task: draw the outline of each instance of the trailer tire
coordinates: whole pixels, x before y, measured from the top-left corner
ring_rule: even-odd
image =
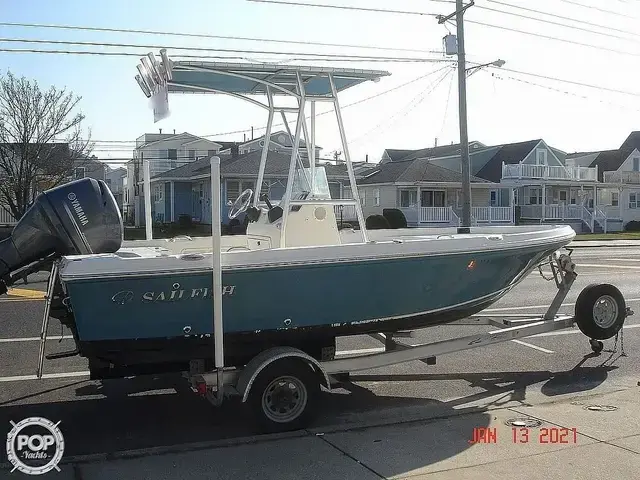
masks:
[[[318,400],[320,393],[320,380],[316,371],[305,361],[298,358],[283,358],[268,365],[260,372],[251,386],[248,395],[247,404],[255,418],[262,433],[275,433],[303,429],[309,423],[316,412]]]
[[[622,327],[626,318],[626,304],[623,295],[615,286],[608,284],[590,284],[582,290],[577,299],[575,306],[575,320],[581,332],[592,340],[605,340],[614,337]]]

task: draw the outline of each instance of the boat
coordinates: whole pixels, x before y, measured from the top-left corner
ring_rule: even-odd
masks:
[[[420,228],[370,230],[366,228],[338,104],[338,90],[368,80],[376,80],[387,73],[361,70],[194,62],[171,62],[162,51],[163,62],[148,61],[157,69],[153,79],[166,78],[153,95],[164,88],[176,92],[208,91],[242,96],[248,92],[268,95],[268,139],[275,111],[292,108],[274,106],[274,94],[292,95],[299,100],[288,181],[283,201],[276,207],[258,191],[242,191],[229,215],[246,214],[250,220],[245,235],[219,236],[220,215],[219,158],[212,158],[212,237],[124,242],[123,221],[114,198],[105,182],[88,178],[74,181],[42,193],[15,227],[10,238],[0,243],[0,288],[6,292],[25,270],[40,262],[53,262],[43,333],[49,316],[57,319],[71,330],[77,348],[57,356],[80,355],[89,359],[91,378],[113,378],[139,374],[189,370],[191,362],[202,362],[205,369],[213,369],[214,309],[223,310],[224,365],[241,366],[269,347],[294,347],[317,360],[333,358],[337,336],[400,332],[448,323],[477,314],[499,300],[549,257],[572,241],[576,232],[568,225],[546,225],[436,229]],[[352,200],[331,199],[325,170],[312,159],[306,166],[297,150],[303,132],[313,153],[313,124],[308,136],[304,113],[305,101],[330,101],[335,107],[351,184]],[[334,211],[334,204],[354,204],[361,228],[339,230]],[[216,303],[214,286],[216,257],[221,267],[220,303]],[[261,185],[267,157],[265,144],[257,185]],[[147,225],[150,225],[150,188],[146,187]],[[151,78],[138,80],[150,92]]]

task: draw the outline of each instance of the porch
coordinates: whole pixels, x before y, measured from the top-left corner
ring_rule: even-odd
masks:
[[[543,184],[539,186],[527,186],[514,189],[516,203],[520,211],[519,219],[543,223],[549,221],[556,221],[585,226],[592,233],[622,230],[622,207],[619,188],[599,187],[595,185],[583,186],[549,185]]]
[[[17,221],[13,216],[8,209],[2,206],[0,206],[0,225],[5,225],[12,226],[16,225]]]
[[[398,207],[404,214],[409,226],[460,226],[462,215],[462,196],[460,188],[445,188],[439,189],[427,186],[412,188],[399,188],[398,193]],[[512,197],[508,189],[501,189],[491,188],[483,185],[484,188],[472,188],[471,193],[471,225],[488,224],[497,224],[510,225],[514,224],[514,213]]]
[[[520,164],[505,164],[503,161],[502,168],[502,179],[533,179],[556,180],[585,181],[590,181],[594,182],[598,180],[598,167],[569,166],[549,165],[518,163]]]

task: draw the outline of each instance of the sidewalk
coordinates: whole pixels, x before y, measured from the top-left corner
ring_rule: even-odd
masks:
[[[486,411],[430,421],[334,432],[304,432],[299,437],[181,453],[73,465],[61,464],[62,472],[54,474],[61,480],[164,479],[262,479],[287,480],[379,479],[446,480],[473,479],[546,480],[550,478],[593,480],[605,478],[609,480],[638,478],[640,470],[640,387],[612,393],[582,397],[579,401],[568,401],[537,406],[525,406]],[[475,428],[482,428],[492,433],[490,443],[470,445],[469,441]],[[532,422],[530,428],[515,427],[516,436],[514,441],[514,427],[504,423],[511,419]],[[0,478],[16,478],[21,476],[0,471]],[[569,431],[566,436],[562,431],[563,427]]]
[[[640,247],[640,240],[575,240],[569,244],[568,248],[583,248],[606,247]]]

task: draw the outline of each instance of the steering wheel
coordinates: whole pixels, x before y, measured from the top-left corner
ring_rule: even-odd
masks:
[[[253,189],[246,189],[239,195],[231,207],[228,214],[229,219],[233,219],[242,213],[246,211],[250,204],[253,193]]]

